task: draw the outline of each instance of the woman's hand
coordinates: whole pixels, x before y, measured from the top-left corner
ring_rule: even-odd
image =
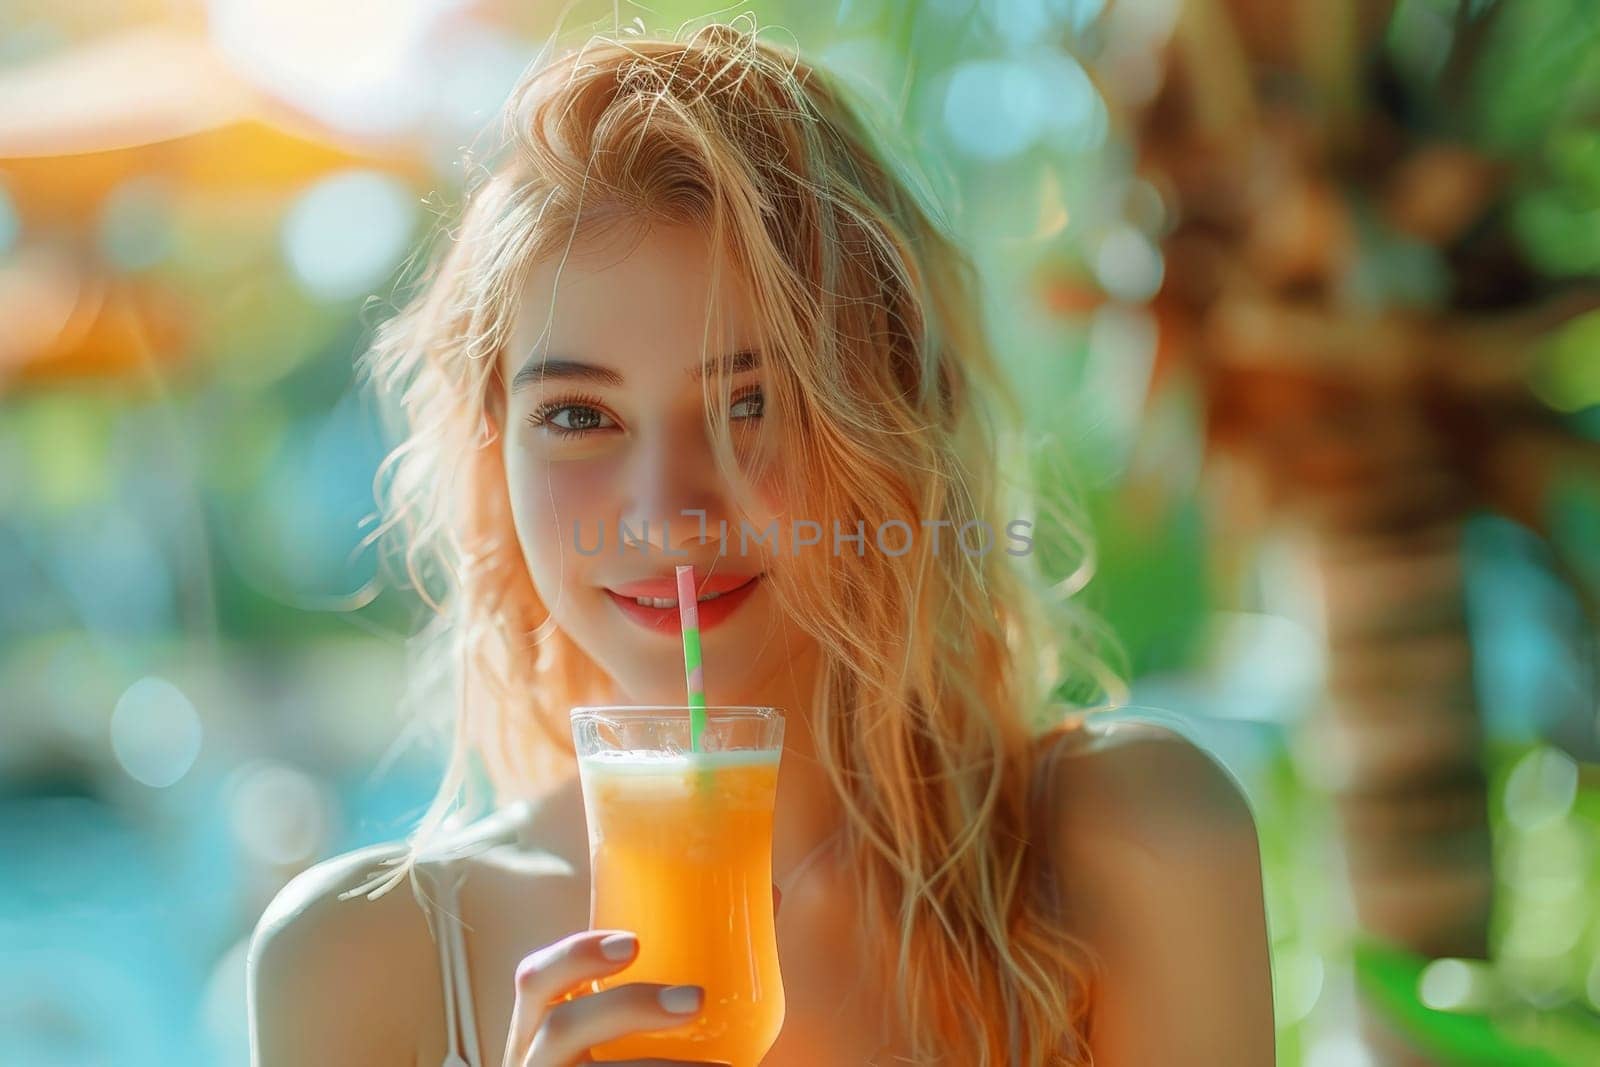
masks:
[[[629,983],[588,995],[572,996],[591,981],[615,974],[631,963],[637,952],[637,939],[628,932],[599,930],[576,933],[541,948],[524,958],[517,970],[515,1002],[504,1062],[505,1067],[563,1067],[589,1061],[588,1050],[594,1045],[642,1031],[658,1030],[684,1024],[700,1012],[704,992],[699,986],[667,986],[650,983]],[[636,1065],[690,1062],[686,1061],[627,1061]]]

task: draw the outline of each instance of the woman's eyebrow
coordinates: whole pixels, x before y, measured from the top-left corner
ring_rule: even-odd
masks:
[[[755,370],[761,366],[760,353],[752,349],[742,349],[721,359],[722,372],[730,376]],[[697,381],[703,378],[710,367],[715,366],[715,361],[697,368],[691,368],[687,372],[691,379]]]
[[[620,388],[624,383],[623,375],[610,368],[578,361],[555,358],[543,358],[535,356],[524,365],[513,378],[510,391],[515,392],[525,387],[557,379],[595,382]]]
[[[622,387],[626,381],[621,374],[610,368],[574,360],[555,358],[542,358],[535,356],[524,365],[513,378],[510,390],[514,393],[523,388],[552,380],[588,381],[615,387]],[[751,349],[744,349],[722,358],[721,364],[726,374],[735,375],[758,369],[760,365],[759,353]],[[688,370],[691,379],[697,381],[704,376],[708,368],[703,366]]]

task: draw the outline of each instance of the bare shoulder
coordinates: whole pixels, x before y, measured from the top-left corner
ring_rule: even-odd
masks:
[[[372,893],[377,880],[407,858],[408,844],[390,843],[350,852],[315,865],[289,882],[266,908],[253,934],[247,963],[253,1063],[260,1067],[314,1063],[437,1062],[444,1054],[444,994],[439,951],[430,915],[456,915],[473,941],[470,961],[479,1014],[496,1019],[479,1035],[486,1041],[497,1036],[499,1003],[521,954],[556,936],[587,925],[587,865],[575,863],[574,843],[585,841],[581,814],[563,792],[543,802],[512,805],[431,842],[417,861],[386,892]]]
[[[404,858],[407,847],[402,843],[392,842],[360,849],[320,862],[297,875],[278,892],[260,918],[252,942],[254,949],[281,948],[284,943],[312,931],[320,932],[326,923],[357,918],[370,921],[377,915],[395,910],[392,905],[386,905],[387,895],[371,899],[363,895],[353,907],[357,891],[376,875]]]
[[[1273,1063],[1274,1041],[1270,961],[1259,850],[1254,819],[1244,793],[1229,772],[1203,750],[1177,732],[1157,725],[1122,721],[1099,728],[1081,728],[1061,738],[1053,787],[1052,872],[1068,923],[1100,963],[1091,1022],[1091,1046],[1098,1063],[1127,1064],[1261,1065]],[[1147,1025],[1151,1017],[1164,1020],[1160,1028]]]
[[[366,848],[329,859],[299,874],[278,893],[258,921],[249,949],[248,974],[253,1062],[263,1065],[399,1058],[414,1035],[415,1012],[438,987],[434,945],[421,910],[405,882],[374,899],[358,891],[374,876],[405,857],[406,844],[394,843]]]
[[[1157,853],[1167,858],[1213,847],[1221,840],[1255,840],[1255,823],[1245,795],[1233,776],[1209,754],[1175,730],[1151,723],[1128,721],[1095,724],[1090,720],[1059,741],[1052,810],[1057,821],[1055,842],[1080,858],[1084,853]]]

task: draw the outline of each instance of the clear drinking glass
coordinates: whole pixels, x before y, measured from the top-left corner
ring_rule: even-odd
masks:
[[[768,707],[707,707],[700,751],[691,751],[691,709],[686,706],[574,707],[571,718],[587,820],[591,867],[590,927],[631,930],[639,938],[639,954],[630,967],[594,985],[596,990],[635,981],[701,985],[705,989],[704,1011],[688,1024],[597,1045],[591,1052],[597,1061],[657,1057],[724,1061],[736,1067],[755,1067],[777,1039],[785,1011],[774,927],[771,867],[772,823],[784,723],[781,711]]]

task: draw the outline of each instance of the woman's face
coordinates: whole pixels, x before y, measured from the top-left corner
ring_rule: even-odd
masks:
[[[738,456],[751,466],[778,435],[762,408],[753,308],[728,269],[713,290],[710,241],[695,228],[663,225],[644,234],[614,233],[576,242],[564,261],[555,256],[531,269],[501,372],[507,388],[504,458],[516,531],[533,583],[556,623],[612,677],[623,701],[680,704],[686,694],[674,575],[677,564],[695,566],[708,700],[725,704],[775,702],[794,689],[796,664],[809,661],[810,642],[780,613],[765,576],[772,552],[753,536],[769,529],[784,509],[766,484],[756,484],[759,512],[741,514],[713,459],[701,379],[707,359],[732,360],[730,427]],[[741,547],[741,520],[753,534]],[[708,300],[720,310],[708,323],[707,316]]]

